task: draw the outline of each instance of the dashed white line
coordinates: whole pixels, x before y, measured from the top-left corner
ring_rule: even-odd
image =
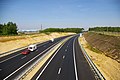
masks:
[[[67,51],[67,49],[64,50]]]
[[[20,59],[23,59],[27,56],[25,56]]]
[[[46,65],[37,77],[36,80],[38,80],[44,71],[53,59],[60,49],[61,49],[63,45],[58,49],[57,50],[55,53]]]
[[[44,47],[46,47],[45,45]]]
[[[65,56],[65,54],[63,57],[64,60]]]
[[[76,80],[78,80],[77,68],[76,64],[75,53],[74,47],[75,41],[77,37],[76,37],[73,42],[73,54],[74,62],[75,74]]]
[[[61,69],[63,68],[59,68],[58,73],[59,75],[61,73]]]
[[[68,44],[69,45],[71,41],[69,41]]]
[[[29,63],[35,59],[46,51],[51,48],[51,46],[49,47],[36,56],[23,65],[13,72],[9,75],[2,80],[6,80],[11,76],[21,69]],[[53,46],[53,45],[52,44],[52,46]]]
[[[0,63],[3,63],[4,62],[17,56],[21,54],[16,54],[18,55],[13,56],[2,61],[0,61]],[[43,44],[39,44],[39,46],[37,47],[39,47],[48,43],[49,42],[47,42]]]
[[[35,52],[39,51],[37,50],[39,49],[35,50]]]
[[[43,46],[44,45],[48,43],[49,42],[46,42],[42,44],[39,44],[37,47]]]
[[[2,61],[0,63],[3,63],[4,62],[17,56],[21,54],[16,54],[18,55],[13,56]]]

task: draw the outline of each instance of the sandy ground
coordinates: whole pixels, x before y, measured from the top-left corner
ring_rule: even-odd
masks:
[[[52,33],[48,35],[42,33],[40,34],[29,35],[17,36],[12,36],[4,37],[0,37],[0,53],[2,53],[12,50],[22,47],[27,46],[30,44],[37,43],[38,42],[42,42],[52,39],[50,38],[55,38],[68,35],[75,34],[73,33]]]
[[[94,52],[92,51],[88,48],[88,44],[84,38],[85,37],[81,37],[80,40],[80,41],[83,46],[85,50],[93,61],[100,71],[104,76],[106,79],[107,80],[120,80],[120,63],[119,63],[116,61],[108,57],[103,54]]]

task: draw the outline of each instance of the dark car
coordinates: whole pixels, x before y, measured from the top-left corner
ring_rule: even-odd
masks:
[[[20,53],[23,54],[29,54],[30,52],[31,51],[27,49],[22,52]]]

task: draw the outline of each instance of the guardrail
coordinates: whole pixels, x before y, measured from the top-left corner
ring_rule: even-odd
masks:
[[[28,46],[23,46],[25,47],[22,47],[15,49],[2,53],[0,53],[0,57],[2,57],[10,54],[16,52],[20,50],[26,49]],[[37,45],[45,42],[47,41],[42,41],[44,42],[38,42],[34,44],[38,44]]]
[[[95,75],[96,80],[106,80],[102,74],[95,65],[90,58],[87,53],[84,49],[79,40],[79,39],[78,37],[79,44],[84,55],[91,68]]]
[[[16,79],[18,80],[19,79],[19,80],[23,80],[27,76],[27,74],[29,74],[39,63],[47,54],[54,50],[56,51],[57,48],[58,48],[66,42],[66,39],[62,41],[61,41],[61,44],[59,42],[60,42],[60,41],[58,42],[52,46],[50,47],[51,49],[36,61],[24,71],[14,79]],[[59,43],[58,45],[57,43]],[[57,45],[56,44],[57,44]],[[54,45],[55,45],[55,46]],[[54,46],[54,47],[53,47]],[[52,47],[52,48],[51,48]]]

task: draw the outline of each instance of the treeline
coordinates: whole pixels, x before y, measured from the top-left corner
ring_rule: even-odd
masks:
[[[8,24],[0,24],[0,35],[17,35],[18,34],[17,31],[18,31],[16,23],[10,22],[6,23]]]
[[[101,31],[113,32],[120,32],[120,27],[95,27],[93,28],[89,28],[89,31],[98,31],[103,32]]]
[[[83,31],[85,29],[81,28],[48,28],[39,32],[70,32],[79,33]]]

